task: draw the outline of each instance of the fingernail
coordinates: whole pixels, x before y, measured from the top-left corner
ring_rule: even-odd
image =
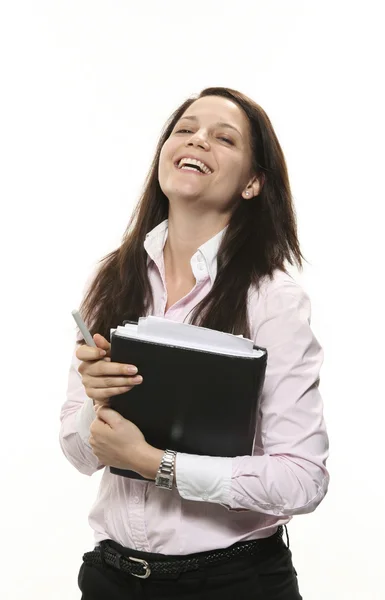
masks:
[[[106,355],[106,351],[104,350],[100,350],[99,352],[101,356],[102,356]]]

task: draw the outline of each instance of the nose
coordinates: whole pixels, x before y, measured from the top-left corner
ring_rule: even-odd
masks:
[[[205,138],[200,134],[197,132],[190,138],[186,145],[189,146],[200,147],[206,150],[209,149],[209,144]]]

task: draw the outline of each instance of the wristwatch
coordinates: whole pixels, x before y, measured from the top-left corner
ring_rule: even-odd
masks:
[[[155,485],[161,488],[172,490],[173,486],[174,474],[175,466],[176,452],[171,450],[166,450],[162,458],[155,480]]]

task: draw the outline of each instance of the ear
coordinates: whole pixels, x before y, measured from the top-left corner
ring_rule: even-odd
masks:
[[[242,193],[242,197],[247,200],[249,200],[259,195],[263,187],[264,181],[265,179],[264,174],[262,174],[253,177],[249,182]]]

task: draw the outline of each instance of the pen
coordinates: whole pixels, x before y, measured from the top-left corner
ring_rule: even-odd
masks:
[[[89,331],[80,314],[78,310],[74,309],[71,313],[79,328],[83,336],[85,341],[88,346],[97,347]]]

